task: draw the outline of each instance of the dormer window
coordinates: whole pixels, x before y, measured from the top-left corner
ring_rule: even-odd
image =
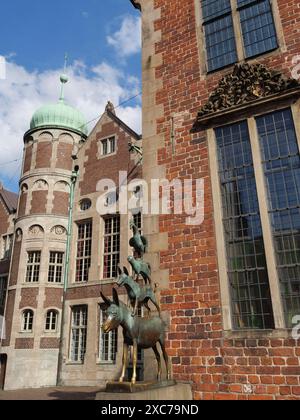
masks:
[[[101,141],[101,155],[104,156],[110,155],[116,152],[116,139],[115,137],[111,137]]]

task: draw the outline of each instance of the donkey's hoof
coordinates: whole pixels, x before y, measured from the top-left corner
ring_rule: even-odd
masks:
[[[124,382],[124,378],[120,378],[119,381],[119,383],[123,383]]]

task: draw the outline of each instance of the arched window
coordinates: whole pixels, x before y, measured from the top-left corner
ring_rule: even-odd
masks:
[[[32,332],[33,328],[34,311],[28,309],[23,312],[22,319],[22,331],[27,332]]]
[[[54,332],[57,330],[58,322],[58,312],[55,310],[50,310],[47,312],[46,321],[45,330],[49,332]]]

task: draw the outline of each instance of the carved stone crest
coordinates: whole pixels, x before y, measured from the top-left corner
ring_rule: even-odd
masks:
[[[236,106],[251,102],[282,92],[296,88],[300,88],[299,82],[294,79],[284,77],[281,73],[271,70],[260,64],[244,64],[240,65],[236,65],[232,73],[222,78],[218,86],[210,96],[208,101],[201,109],[198,114],[197,122],[200,122],[201,118],[220,111]]]
[[[44,232],[44,230],[41,226],[37,225],[35,225],[30,227],[29,232],[30,236],[36,237],[40,237],[43,236]]]
[[[58,236],[62,236],[66,235],[67,231],[66,231],[65,227],[61,226],[57,225],[59,226],[55,226],[51,229],[51,233],[56,235]]]

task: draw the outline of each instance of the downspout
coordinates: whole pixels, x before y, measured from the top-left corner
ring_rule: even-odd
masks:
[[[71,178],[71,183],[69,203],[68,226],[67,232],[67,236],[66,253],[64,274],[63,283],[62,309],[61,316],[60,340],[59,347],[58,363],[57,376],[57,386],[61,385],[62,380],[61,376],[63,364],[63,357],[64,329],[66,310],[65,306],[69,275],[70,261],[70,252],[72,232],[73,220],[74,196],[75,188],[79,173],[79,167],[75,165]]]

